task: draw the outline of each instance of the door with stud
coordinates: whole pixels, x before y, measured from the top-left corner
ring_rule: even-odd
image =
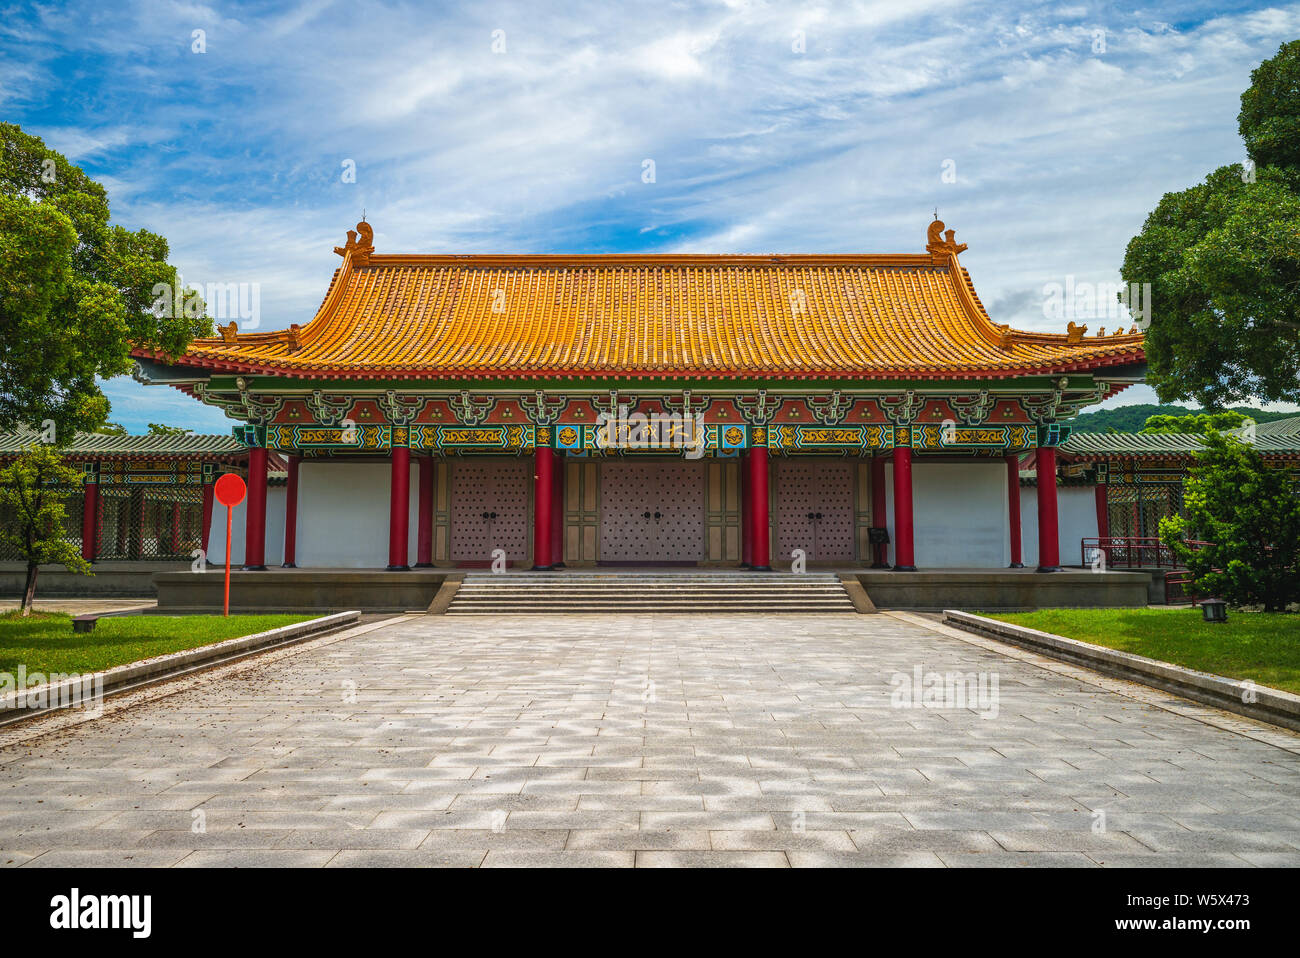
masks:
[[[489,563],[494,549],[503,549],[509,561],[519,563],[526,561],[529,553],[530,503],[533,468],[531,460],[515,458],[505,459],[480,459],[465,457],[451,461],[450,559],[462,562]]]
[[[777,537],[777,547],[782,561],[789,561],[796,549],[802,549],[808,561],[852,561],[855,557],[854,529],[855,525],[854,463],[850,461],[790,458],[777,460],[775,486]]]

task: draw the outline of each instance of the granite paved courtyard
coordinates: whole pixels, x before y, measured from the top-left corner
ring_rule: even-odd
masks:
[[[666,616],[402,617],[363,634],[326,638],[110,707],[105,716],[0,745],[0,863],[15,866],[120,865],[451,866],[574,865],[1244,866],[1300,865],[1300,736],[1204,722],[1164,694],[1046,667],[1031,654],[1003,654],[991,640],[965,641],[905,616]],[[892,701],[919,673],[963,673],[970,696],[908,706]]]

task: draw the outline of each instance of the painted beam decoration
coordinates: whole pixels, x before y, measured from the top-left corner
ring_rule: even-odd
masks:
[[[205,400],[236,409],[249,420],[232,431],[242,444],[315,456],[386,455],[396,445],[430,456],[524,455],[542,444],[571,457],[662,455],[729,457],[759,445],[776,455],[874,456],[905,446],[922,455],[999,455],[1062,443],[1069,433],[1054,417],[1075,391],[1087,395],[1096,388],[1089,382],[1054,381],[1017,391],[892,392],[858,393],[846,390],[775,395],[763,389],[706,395],[660,390],[653,396],[613,390],[581,394],[518,390],[498,395],[460,390],[398,393],[392,390],[284,393],[241,378],[228,394],[215,387],[204,390]]]
[[[98,472],[98,483],[104,486],[144,486],[199,485],[203,483],[202,463],[198,461],[173,460],[146,461],[142,460],[114,460],[101,463]]]

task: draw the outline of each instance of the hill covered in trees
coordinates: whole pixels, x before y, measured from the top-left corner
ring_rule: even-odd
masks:
[[[1073,433],[1139,432],[1149,417],[1158,415],[1177,416],[1197,414],[1204,411],[1177,405],[1138,404],[1084,413],[1067,422]],[[1280,419],[1294,417],[1298,413],[1280,412],[1268,412],[1248,407],[1240,406],[1230,409],[1259,422],[1268,422]]]

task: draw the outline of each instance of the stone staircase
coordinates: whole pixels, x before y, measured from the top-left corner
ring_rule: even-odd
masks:
[[[641,572],[521,572],[501,574],[467,573],[445,614],[664,613],[700,614],[705,613],[855,613],[855,607],[835,574],[756,573],[722,570],[669,573]]]

